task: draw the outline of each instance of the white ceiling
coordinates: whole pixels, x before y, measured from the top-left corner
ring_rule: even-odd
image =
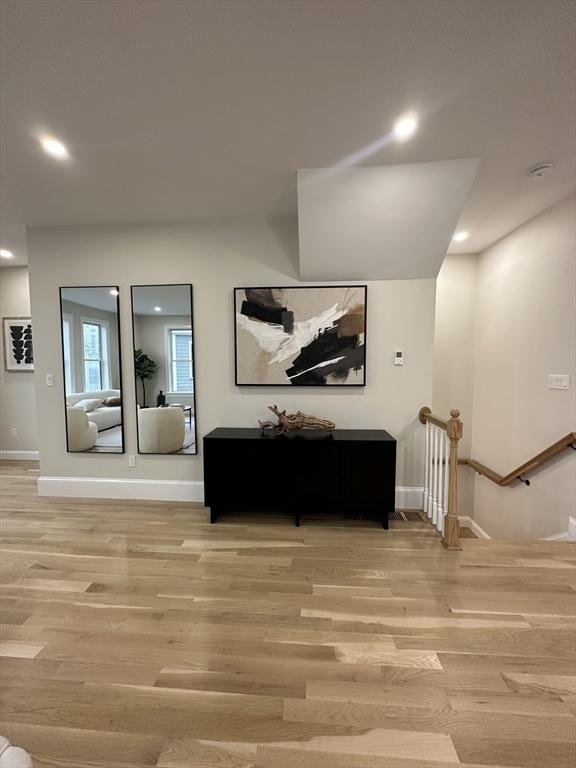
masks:
[[[133,286],[132,299],[130,290],[124,291],[120,290],[118,298],[110,293],[111,288],[116,290],[117,286],[88,286],[62,287],[62,299],[92,308],[116,313],[118,302],[133,301],[133,310],[136,315],[152,315],[160,318],[168,316],[191,316],[191,301],[190,286],[182,284],[164,284],[159,285]],[[161,311],[157,312],[154,308],[160,306]]]
[[[61,290],[61,297],[63,301],[73,302],[86,307],[115,313],[117,312],[118,300],[117,296],[110,294],[110,290],[117,290],[117,286],[106,286],[102,287],[94,286],[80,287],[63,287]]]
[[[337,280],[433,278],[437,276],[477,170],[477,159],[373,167],[303,170],[298,172],[298,194],[299,256],[300,278],[311,281]]]
[[[134,286],[132,295],[134,313],[138,315],[151,315],[159,317],[172,316],[191,316],[191,299],[190,286],[184,284],[176,285],[160,285]],[[155,306],[160,306],[161,312],[155,312]]]
[[[575,84],[576,46],[574,3],[561,0],[377,1],[364,0],[264,1],[109,0],[1,0],[1,246],[24,258],[23,225],[172,221],[203,217],[296,216],[296,170],[345,164],[388,165],[479,157],[482,162],[458,225],[472,232],[470,239],[454,251],[478,252],[574,189]],[[384,141],[396,116],[410,108],[420,114],[420,130],[412,140],[401,144]],[[69,145],[71,161],[61,164],[42,154],[35,139],[40,132],[52,133]],[[527,167],[544,159],[555,162],[555,174],[537,181],[527,178]]]

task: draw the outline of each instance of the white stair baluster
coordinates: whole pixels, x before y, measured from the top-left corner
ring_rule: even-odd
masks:
[[[449,462],[450,442],[447,432],[445,435],[445,454],[444,477],[444,489],[443,512],[443,519],[442,534],[444,531],[445,518],[448,512],[449,481]]]
[[[425,434],[424,438],[425,444],[425,456],[424,479],[423,487],[422,508],[424,510],[426,510],[427,494],[428,472],[428,422],[426,422],[425,427]]]
[[[429,519],[431,519],[432,513],[433,491],[433,449],[434,431],[434,427],[431,423],[429,426],[429,469],[428,490],[429,488],[427,507],[427,515]]]
[[[444,450],[445,439],[444,438],[444,431],[440,429],[439,440],[438,465],[438,480],[439,486],[437,508],[437,516],[436,527],[438,531],[442,532],[443,518],[443,482],[444,474],[443,470]]]
[[[430,434],[429,438],[430,442],[429,459],[429,491],[427,509],[427,515],[429,519],[431,519],[432,513],[433,489],[433,448],[434,430],[434,426],[430,423]]]
[[[429,491],[429,464],[430,456],[429,458],[430,449],[429,442],[430,426],[429,422],[426,422],[425,427],[425,474],[423,494],[423,510],[427,512],[427,507]]]
[[[435,424],[434,429],[434,438],[433,461],[433,491],[432,514],[432,521],[435,526],[437,520],[438,502],[438,453],[439,433],[439,429]]]

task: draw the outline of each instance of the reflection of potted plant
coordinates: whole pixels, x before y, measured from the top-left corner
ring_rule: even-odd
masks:
[[[145,381],[152,378],[156,372],[157,368],[157,364],[141,349],[136,349],[134,352],[135,368],[135,375],[142,382],[143,398],[143,403],[142,407],[146,408],[146,396]]]

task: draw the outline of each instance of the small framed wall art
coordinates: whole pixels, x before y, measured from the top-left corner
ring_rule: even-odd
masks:
[[[367,289],[365,285],[341,286],[234,288],[235,340],[235,384],[241,386],[366,386],[366,321]]]
[[[30,372],[34,371],[33,344],[31,317],[4,317],[3,322],[4,358],[5,370],[12,372]]]

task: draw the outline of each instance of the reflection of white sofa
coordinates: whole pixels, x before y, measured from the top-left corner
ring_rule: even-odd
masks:
[[[90,449],[95,445],[98,435],[98,429],[95,423],[89,421],[88,414],[82,410],[72,407],[67,407],[67,420],[68,450],[72,452],[85,451]]]
[[[185,435],[185,422],[184,413],[181,408],[165,407],[158,408],[138,408],[138,425],[139,449],[141,453],[172,453],[180,450],[183,446]]]
[[[94,410],[88,412],[88,417],[90,421],[96,424],[98,432],[121,424],[122,417],[121,406],[108,406],[102,405]],[[67,406],[73,407],[82,400],[89,399],[98,399],[103,400],[109,397],[120,397],[120,390],[102,390],[98,391],[79,392],[67,395],[66,400]]]

